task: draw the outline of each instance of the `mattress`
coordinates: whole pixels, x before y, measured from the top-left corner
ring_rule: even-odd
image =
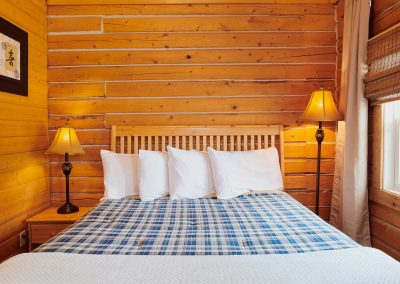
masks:
[[[285,193],[266,193],[254,195],[248,195],[226,200],[215,199],[175,200],[158,200],[147,202],[130,199],[103,201],[87,215],[75,224],[35,250],[35,252],[49,252],[83,254],[126,255],[252,255],[289,254],[355,248],[361,247],[344,234],[325,222],[301,204]]]

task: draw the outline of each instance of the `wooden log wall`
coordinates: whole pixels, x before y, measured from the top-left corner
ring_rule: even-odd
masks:
[[[337,49],[337,56],[336,81],[336,90],[337,102],[339,101],[340,93],[342,65],[343,42],[344,28],[344,16],[345,0],[339,0],[337,4],[336,5],[336,10],[337,32],[337,41],[336,45]]]
[[[376,168],[379,164],[377,154],[369,161],[370,188],[369,197],[370,220],[371,238],[373,246],[384,251],[393,257],[400,261],[400,196],[382,191],[379,185],[379,175],[380,169]],[[388,28],[400,22],[400,2],[397,0],[380,0],[378,1],[373,1],[372,12],[373,17],[371,26],[372,30],[371,36],[374,36]],[[380,107],[370,107],[370,117],[369,121],[370,127],[369,134],[370,153],[378,153],[381,148],[380,123],[381,112]]]
[[[20,248],[19,233],[26,229],[26,219],[41,210],[50,205],[49,174],[49,164],[44,152],[48,145],[47,86],[47,27],[46,4],[44,0],[29,0],[23,1],[1,0],[0,18],[1,17],[28,32],[28,98],[12,94],[0,92],[0,240],[0,262],[16,253],[25,251],[26,247]]]
[[[301,123],[298,119],[307,104],[311,91],[322,86],[336,91],[337,29],[335,5],[327,1],[293,1],[251,4],[105,5],[50,5],[61,3],[57,1],[48,1],[48,42],[49,136],[53,137],[57,128],[63,125],[68,118],[75,128],[87,154],[72,158],[74,166],[71,181],[72,200],[79,205],[93,205],[103,196],[102,167],[98,150],[110,148],[110,126],[115,125],[199,125],[266,124],[284,123],[285,128],[286,190],[311,209],[315,209],[315,160],[316,156],[315,125]],[[325,141],[323,147],[321,207],[321,216],[328,218],[329,214],[333,176],[335,149],[335,124],[327,124]],[[64,200],[64,178],[60,168],[61,157],[51,157],[51,200],[57,206]]]
[[[376,35],[383,31],[400,22],[400,0],[372,0],[372,22],[371,26],[372,30],[372,35]]]

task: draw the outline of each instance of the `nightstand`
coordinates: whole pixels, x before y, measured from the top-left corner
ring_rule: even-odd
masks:
[[[51,207],[33,216],[26,221],[28,225],[29,243],[29,251],[31,251],[33,246],[36,246],[44,243],[54,236],[74,223],[88,213],[93,207],[80,207],[78,212],[70,214],[57,214],[57,207]]]

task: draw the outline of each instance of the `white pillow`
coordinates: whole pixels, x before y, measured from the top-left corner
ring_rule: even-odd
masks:
[[[145,201],[149,201],[168,195],[168,163],[167,165],[168,158],[167,153],[157,151],[139,150],[139,178],[140,182],[139,189],[139,195],[141,199]]]
[[[283,183],[279,163],[279,156],[276,148],[272,147],[265,149],[250,151],[229,152],[223,151],[217,151],[209,147],[207,148],[212,168],[217,195],[218,199],[229,199],[251,191],[271,191],[283,189]]]
[[[167,145],[168,155],[169,181],[169,190],[171,199],[181,199],[183,198],[194,199],[203,197],[215,192],[215,186],[214,188],[211,166],[207,153],[193,150],[189,151],[177,149]]]
[[[138,195],[138,180],[139,182],[138,173],[138,154],[120,154],[105,150],[101,150],[100,152],[103,165],[104,177],[104,185],[105,189],[104,196],[105,199],[118,199],[123,198],[127,196],[134,195]]]

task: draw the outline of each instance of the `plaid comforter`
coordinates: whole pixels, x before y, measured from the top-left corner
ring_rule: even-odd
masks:
[[[108,200],[101,203],[85,217],[66,230],[38,248],[35,252],[56,252],[86,254],[158,255],[234,255],[257,254],[285,254],[359,247],[354,241],[322,220],[288,195],[283,193],[242,196],[228,200],[208,199],[184,200],[158,200],[150,202],[143,202],[139,200],[126,199],[115,201]]]

